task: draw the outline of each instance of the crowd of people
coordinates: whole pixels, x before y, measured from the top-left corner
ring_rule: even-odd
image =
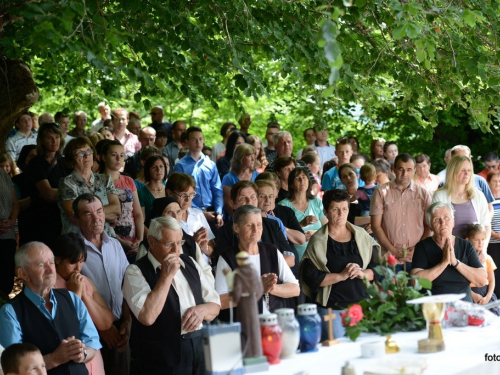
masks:
[[[432,294],[465,293],[465,300],[483,305],[496,299],[498,271],[495,264],[500,261],[500,171],[498,155],[490,151],[484,157],[485,169],[474,175],[470,149],[460,144],[445,152],[446,169],[433,175],[429,155],[400,154],[396,143],[375,139],[365,155],[356,137],[342,137],[331,143],[326,127],[318,125],[304,131],[306,146],[293,157],[293,136],[274,121],[267,124],[265,134],[251,134],[251,115],[243,114],[236,123],[226,122],[220,128],[221,141],[214,145],[206,145],[203,130],[184,121],[166,122],[162,106],[151,108],[151,124],[142,127],[140,116],[121,107],[113,110],[104,102],[97,105],[101,117],[87,125],[87,114],[80,110],[73,115],[73,128],[69,130],[70,115],[62,112],[38,116],[27,112],[18,117],[0,161],[0,294],[7,301],[0,311],[0,345],[6,348],[1,360],[6,372],[21,373],[24,359],[52,374],[204,374],[204,360],[201,330],[204,321],[228,320],[231,297],[231,279],[226,275],[238,267],[236,255],[243,250],[261,278],[262,296],[256,306],[261,314],[307,302],[316,304],[321,315],[330,307],[337,315],[350,305],[368,297],[365,284],[379,278],[373,268],[389,254],[397,259],[396,269],[432,280]],[[11,294],[16,275],[25,287],[16,297]],[[335,337],[345,335],[340,318],[334,320]]]

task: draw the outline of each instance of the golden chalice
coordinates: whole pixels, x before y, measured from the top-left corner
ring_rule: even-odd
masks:
[[[465,294],[446,294],[442,295],[428,296],[409,301],[406,303],[417,304],[423,304],[422,309],[424,317],[427,323],[428,337],[427,339],[419,340],[418,345],[418,353],[431,353],[443,351],[445,350],[445,345],[443,337],[441,322],[444,316],[446,305],[446,303],[456,301],[465,297]]]

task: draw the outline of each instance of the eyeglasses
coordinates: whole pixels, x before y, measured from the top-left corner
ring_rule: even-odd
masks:
[[[165,248],[170,249],[174,247],[175,246],[182,246],[185,242],[185,240],[183,240],[175,242],[174,241],[170,242],[163,242],[159,240],[155,239],[155,241],[156,241],[165,247]]]
[[[82,158],[86,155],[90,155],[94,153],[93,149],[89,149],[86,151],[81,151],[77,153],[75,153],[75,156]]]
[[[196,192],[189,194],[180,194],[176,192],[172,192],[179,197],[184,200],[194,199],[197,195],[197,193]]]

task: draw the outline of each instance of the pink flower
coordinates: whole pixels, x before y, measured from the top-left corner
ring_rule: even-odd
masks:
[[[387,262],[390,267],[391,265],[391,267],[396,265],[397,263],[397,261],[394,255],[390,254],[389,254],[387,258]]]
[[[351,320],[350,324],[348,325],[357,325],[355,324],[363,319],[363,314],[361,305],[355,304],[351,306],[350,306],[348,310],[348,315]]]

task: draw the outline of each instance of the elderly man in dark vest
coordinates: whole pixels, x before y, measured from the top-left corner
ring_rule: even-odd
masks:
[[[206,278],[194,259],[185,254],[181,254],[182,241],[182,230],[179,223],[171,217],[161,217],[151,221],[147,238],[150,248],[148,255],[128,267],[124,277],[123,294],[132,312],[132,330],[131,343],[132,357],[138,361],[139,373],[143,375],[168,374],[205,374],[201,329],[203,320],[211,321],[218,315],[220,308],[220,298],[211,284]]]
[[[87,375],[88,371],[84,363],[90,361],[101,347],[97,331],[83,302],[73,293],[64,289],[53,289],[56,279],[56,273],[53,253],[45,244],[38,242],[31,242],[22,246],[16,254],[15,259],[18,275],[24,282],[24,290],[14,299],[0,309],[0,344],[5,347],[15,343],[29,342],[37,346],[42,353],[49,375],[63,374],[78,375]]]

